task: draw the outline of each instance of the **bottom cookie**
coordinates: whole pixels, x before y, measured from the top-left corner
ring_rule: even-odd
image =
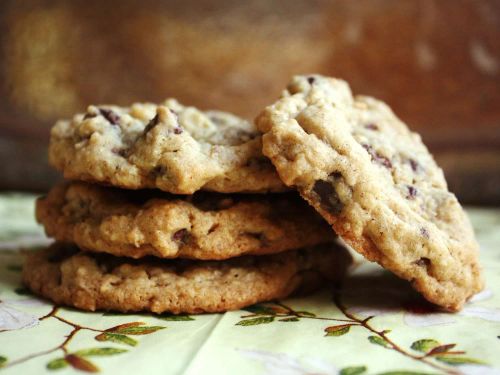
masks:
[[[23,281],[33,292],[53,301],[57,304],[73,306],[83,310],[109,310],[125,312],[140,311],[183,313],[221,312],[238,309],[259,302],[283,298],[295,291],[309,292],[323,285],[327,281],[335,281],[343,277],[352,259],[345,249],[336,244],[323,245],[308,249],[296,250],[273,255],[259,256],[245,256],[222,261],[199,261],[179,259],[171,260],[152,258],[133,259],[83,252],[73,245],[56,243],[48,248],[28,254],[23,270]]]

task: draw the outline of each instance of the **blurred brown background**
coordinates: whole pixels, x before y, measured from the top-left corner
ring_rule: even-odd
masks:
[[[399,116],[420,133],[445,170],[451,189],[466,203],[500,204],[500,0],[348,0],[326,1],[289,0],[157,1],[148,0],[96,1],[31,0],[17,1],[3,0],[0,4],[0,148],[1,168],[0,189],[45,190],[60,176],[46,164],[46,150],[50,126],[60,117],[67,117],[93,103],[116,103],[126,105],[134,101],[159,101],[172,95],[187,104],[228,110],[251,118],[276,98],[292,74],[317,72],[347,79],[356,93],[374,95],[388,102]]]

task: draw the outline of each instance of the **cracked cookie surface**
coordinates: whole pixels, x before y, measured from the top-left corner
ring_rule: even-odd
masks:
[[[46,197],[38,199],[36,206],[37,220],[44,225],[47,235],[63,242],[76,243],[79,247],[96,252],[106,252],[115,255],[137,258],[149,255],[165,258],[225,259],[246,254],[269,254],[333,241],[335,237],[326,222],[294,192],[279,194],[262,195],[224,194],[199,192],[191,196],[175,196],[156,190],[135,191],[104,187],[81,182],[67,182],[55,186]]]
[[[146,258],[139,260],[83,252],[71,244],[55,243],[51,247],[28,254],[23,270],[23,281],[33,292],[60,304],[72,306],[85,310],[109,310],[126,312],[139,311],[182,313],[220,312],[238,309],[259,302],[283,298],[295,291],[310,292],[330,281],[340,280],[352,260],[347,251],[339,246],[331,244],[306,250],[296,250],[284,253],[264,256],[246,256],[223,261],[198,261],[177,259],[173,260]]]
[[[57,169],[63,172],[66,178],[100,183],[129,189],[156,188],[175,194],[191,194],[198,190],[207,190],[228,193],[281,191],[285,189],[271,164],[261,153],[261,135],[252,124],[231,114],[218,111],[201,111],[193,107],[183,106],[172,98],[159,105],[148,103],[136,103],[129,107],[109,106],[89,106],[86,113],[75,115],[72,120],[60,120],[52,127],[49,149],[49,162]]]
[[[482,289],[483,284],[478,261],[478,245],[469,221],[454,195],[448,191],[442,171],[437,165],[417,134],[412,132],[398,119],[387,105],[371,97],[353,96],[347,83],[341,80],[315,75],[294,77],[279,101],[265,109],[256,120],[256,124],[263,133],[263,153],[270,158],[286,185],[297,188],[300,193],[332,226],[336,233],[361,254],[407,280],[430,301],[448,310],[459,310],[467,299]]]

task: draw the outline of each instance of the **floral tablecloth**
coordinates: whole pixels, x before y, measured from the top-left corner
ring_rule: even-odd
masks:
[[[472,299],[459,314],[450,314],[437,311],[423,301],[406,284],[374,264],[359,260],[349,280],[336,291],[324,291],[312,296],[290,299],[252,306],[243,311],[199,316],[134,314],[87,313],[56,306],[32,296],[21,284],[22,253],[50,242],[33,219],[33,196],[11,194],[0,196],[0,374],[66,374],[78,372],[100,372],[104,374],[275,374],[285,375],[312,374],[500,374],[500,210],[468,209],[481,245],[481,256],[488,287]]]

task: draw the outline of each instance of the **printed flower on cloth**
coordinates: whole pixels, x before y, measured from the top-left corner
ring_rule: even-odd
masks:
[[[39,323],[39,319],[35,316],[27,312],[23,311],[23,307],[30,307],[51,306],[51,305],[37,298],[28,298],[24,299],[0,300],[0,331],[15,330],[34,327]]]
[[[244,356],[251,359],[256,360],[263,364],[265,371],[264,375],[310,375],[314,374],[321,375],[338,375],[340,370],[335,366],[320,359],[310,358],[305,359],[303,364],[295,358],[285,353],[275,353],[259,350],[246,350],[240,349],[239,352]]]
[[[474,296],[464,307],[460,312],[453,314],[440,311],[433,306],[423,301],[418,301],[414,303],[401,303],[401,305],[390,304],[374,308],[369,306],[355,306],[349,310],[364,317],[373,316],[395,315],[402,312],[404,316],[404,323],[412,327],[427,327],[439,325],[450,325],[456,323],[458,316],[465,316],[479,318],[487,321],[500,322],[500,308],[490,308],[477,306],[478,302],[490,299],[493,295],[490,290],[485,290]],[[404,293],[398,293],[398,290],[392,289],[388,290],[378,290],[377,292],[391,296],[389,300],[396,303],[402,301],[395,298],[395,294],[399,297],[403,297]]]

